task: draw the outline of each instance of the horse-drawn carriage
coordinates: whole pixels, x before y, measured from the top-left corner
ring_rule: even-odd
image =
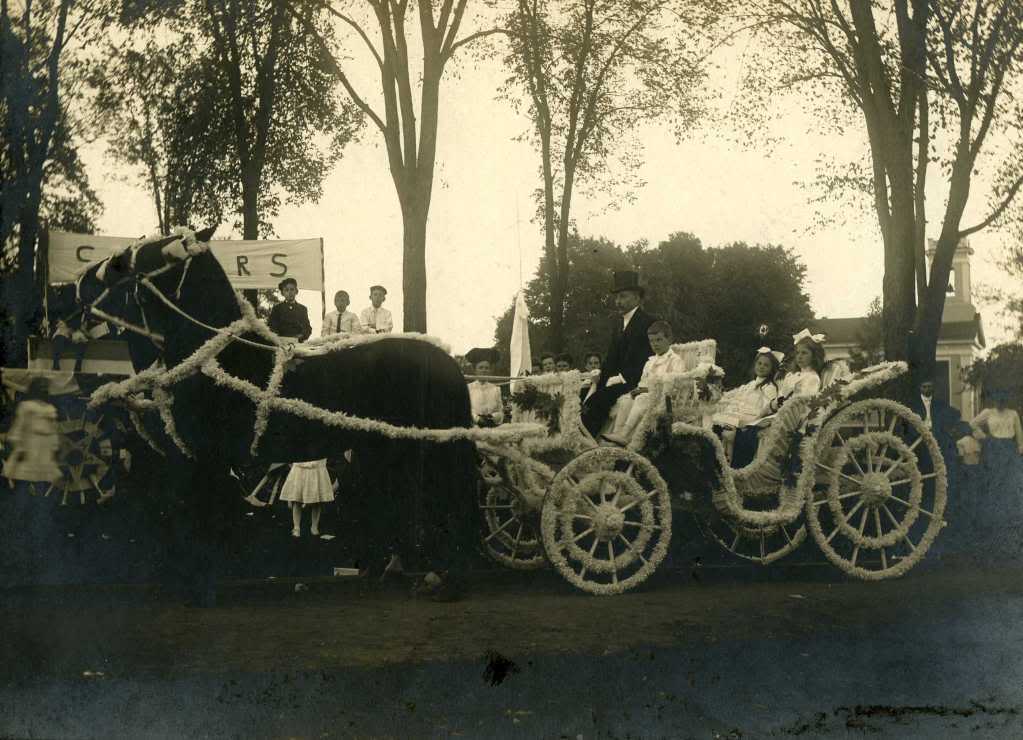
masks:
[[[666,557],[674,515],[690,513],[708,537],[739,557],[766,565],[792,552],[810,535],[829,561],[849,574],[866,579],[896,578],[921,560],[941,528],[947,492],[945,468],[937,442],[924,422],[905,406],[874,394],[907,370],[904,363],[887,363],[825,381],[817,396],[789,400],[761,436],[755,461],[739,470],[729,467],[721,442],[706,423],[716,406],[704,391],[709,374],[721,373],[713,364],[716,344],[711,340],[674,346],[686,360],[687,371],[653,381],[649,411],[626,447],[600,445],[583,430],[579,417],[581,377],[576,371],[518,379],[515,397],[531,402],[513,406],[513,422],[540,417],[548,424],[549,435],[511,445],[478,444],[483,454],[478,502],[486,527],[483,544],[494,559],[512,568],[540,568],[549,563],[574,586],[594,594],[622,593],[644,581]]]
[[[644,581],[666,557],[675,513],[690,511],[710,536],[734,554],[765,565],[795,550],[809,533],[831,562],[852,575],[876,580],[901,575],[921,559],[941,529],[947,491],[944,463],[936,440],[922,420],[903,405],[876,395],[907,369],[903,363],[886,363],[837,379],[825,378],[819,394],[788,400],[762,435],[754,462],[733,471],[720,442],[704,422],[715,410],[715,402],[702,391],[715,368],[713,340],[676,346],[688,369],[652,382],[648,411],[626,447],[599,446],[580,424],[581,374],[573,372],[517,379],[519,404],[510,423],[491,429],[473,428],[463,376],[439,341],[420,336],[327,337],[299,347],[276,336],[233,291],[202,235],[184,229],[177,236],[140,241],[86,271],[77,284],[78,299],[94,314],[111,321],[158,348],[161,362],[127,380],[99,388],[90,400],[93,407],[117,400],[162,422],[164,441],[181,450],[182,486],[204,505],[221,498],[230,466],[251,458],[265,462],[317,459],[348,448],[372,463],[405,505],[428,517],[438,532],[461,532],[471,517],[473,474],[478,471],[479,508],[485,522],[484,547],[496,560],[517,568],[539,568],[548,562],[573,585],[595,594],[621,593]],[[434,538],[450,563],[472,547],[442,534]],[[103,309],[119,305],[120,318]]]

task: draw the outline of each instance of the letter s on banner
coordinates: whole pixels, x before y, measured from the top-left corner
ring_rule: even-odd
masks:
[[[284,277],[288,271],[288,267],[286,263],[278,261],[278,258],[283,258],[288,256],[286,254],[276,253],[271,256],[272,264],[282,269],[278,272],[274,271],[270,272],[271,277]]]

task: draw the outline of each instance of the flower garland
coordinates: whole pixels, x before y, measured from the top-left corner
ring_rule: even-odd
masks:
[[[552,397],[560,397],[560,410],[557,416],[556,432],[545,437],[535,437],[523,441],[524,449],[527,453],[536,454],[560,450],[581,450],[592,446],[582,434],[580,393],[582,386],[582,374],[576,370],[559,373],[550,373],[538,376],[527,376],[516,380],[524,389],[516,394],[535,392],[538,397],[542,394]],[[520,419],[532,409],[517,406],[512,418]]]
[[[379,434],[395,439],[412,439],[442,443],[457,440],[486,441],[498,443],[514,443],[530,437],[543,436],[545,431],[542,426],[534,424],[510,424],[490,429],[471,428],[429,429],[397,426],[381,421],[351,416],[342,412],[330,412],[298,399],[284,399],[277,396],[288,362],[295,356],[304,355],[291,343],[285,343],[257,318],[251,306],[235,293],[244,316],[219,331],[174,368],[166,369],[155,366],[125,380],[106,384],[95,390],[88,401],[91,408],[118,399],[140,408],[158,408],[168,435],[186,456],[194,456],[177,432],[172,412],[173,394],[170,389],[176,383],[199,372],[209,377],[218,385],[240,392],[256,404],[257,414],[252,450],[256,450],[271,411],[281,411],[337,428]],[[226,373],[217,360],[221,351],[242,334],[254,332],[273,344],[275,363],[266,390]],[[412,338],[439,346],[439,340],[418,335],[391,334],[369,338],[339,337],[330,342],[321,342],[319,350],[309,356],[345,349],[372,341],[386,341],[401,337]],[[136,397],[148,391],[153,394],[153,399],[144,403]]]
[[[645,581],[666,556],[672,532],[672,510],[667,485],[653,464],[637,453],[616,447],[596,447],[576,457],[558,473],[544,502],[541,517],[541,531],[547,556],[553,566],[566,580],[582,590],[597,595],[613,595],[625,592]],[[594,558],[591,553],[581,549],[572,537],[572,529],[567,525],[578,512],[577,507],[585,490],[579,491],[592,478],[590,485],[599,485],[610,473],[619,484],[622,474],[613,472],[618,464],[626,461],[654,487],[648,492],[635,479],[635,472],[618,511],[623,514],[625,507],[640,506],[644,521],[640,524],[642,547],[629,543],[627,552],[614,558],[615,567],[632,564],[638,559],[643,562],[634,574],[610,583],[600,583],[586,580],[585,572],[612,572],[611,561]],[[644,557],[641,551],[653,537],[655,541],[650,554]],[[584,567],[578,574],[569,561],[568,554]]]
[[[699,364],[694,368],[681,373],[673,373],[653,378],[649,389],[650,399],[645,413],[637,426],[627,448],[636,452],[642,449],[655,429],[658,417],[666,411],[667,405],[666,400],[671,398],[673,415],[680,419],[689,415],[694,415],[703,405],[699,396],[700,383],[723,372],[720,368],[713,364],[704,362]],[[690,344],[706,344],[705,341]]]

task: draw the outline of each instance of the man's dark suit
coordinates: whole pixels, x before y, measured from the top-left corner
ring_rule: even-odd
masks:
[[[958,411],[942,400],[932,396],[930,414],[932,431],[947,463],[955,457],[954,440],[955,425],[961,418]],[[924,403],[919,394],[914,394],[910,401],[909,408],[926,421],[927,415]],[[916,454],[923,455],[918,446]]]
[[[639,307],[632,316],[626,328],[622,329],[623,316],[616,318],[611,341],[597,384],[597,389],[584,405],[582,412],[583,424],[593,437],[599,434],[618,398],[636,387],[641,377],[644,365],[652,354],[647,333],[650,326],[657,319]],[[618,374],[622,375],[626,382],[609,387],[605,386],[608,379]]]

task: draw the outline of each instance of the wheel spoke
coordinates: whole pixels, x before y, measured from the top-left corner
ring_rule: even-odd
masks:
[[[851,518],[859,509],[864,503],[862,499],[857,502],[855,506],[848,512],[843,515],[847,522],[851,519]]]
[[[789,545],[793,544],[792,540],[785,527],[786,526],[782,524],[781,529],[786,540]]]
[[[840,431],[836,431],[836,435],[840,441],[841,445],[846,451],[859,472],[861,476],[866,474],[862,467],[860,465],[853,451],[849,448],[845,439],[842,435]]]
[[[612,571],[612,582],[616,585],[618,582],[617,566],[615,560],[615,554],[613,548],[612,540],[608,540],[607,543],[608,556]]]
[[[932,520],[936,518],[933,513],[926,510],[921,506],[918,505],[917,508],[920,513],[923,514]],[[908,508],[913,508],[910,503],[898,497],[891,495],[890,498],[902,504]]]
[[[869,512],[871,507],[867,506],[868,507],[864,507],[862,515],[858,529],[859,534],[862,536],[864,532],[865,526]]]
[[[739,530],[733,530],[735,533],[735,538],[732,543],[730,550],[734,552],[738,544],[741,539],[741,534]]]
[[[837,497],[840,501],[854,496],[862,495],[862,489],[857,489],[857,490],[848,492],[841,494]],[[825,497],[815,501],[813,503],[814,506],[819,506],[825,504],[830,500],[826,497]]]
[[[844,473],[843,472],[818,461],[815,462],[817,466],[825,470],[848,480],[858,486],[860,485],[860,481]],[[861,475],[866,475],[861,470]],[[859,467],[858,461],[856,465],[858,469]]]
[[[593,517],[588,515],[575,513],[576,514],[572,514],[572,519],[579,519],[587,521],[593,521]]]
[[[587,529],[581,533],[572,538],[572,542],[577,543],[586,536],[596,530],[592,527]]]
[[[520,523],[516,534],[514,540],[512,548],[512,552],[511,556],[514,561],[517,554],[523,529],[522,523]]]
[[[860,545],[856,544],[853,550],[851,560],[851,565],[855,568],[857,557],[858,557],[858,553],[860,549]]]
[[[649,524],[643,521],[624,521],[622,526],[630,525],[635,526],[651,531],[662,531],[661,525]]]
[[[634,501],[618,509],[622,514],[635,506],[659,494],[655,489],[654,491],[647,492],[643,495],[639,497]]]
[[[502,533],[506,528],[518,520],[514,518],[507,519],[507,521],[485,538],[484,542],[489,542],[495,537]]]
[[[644,565],[648,565],[648,561],[644,557],[641,552],[637,551],[632,544],[632,543],[625,538],[619,533],[618,538],[621,539],[627,549],[641,561]]]
[[[879,508],[875,506],[876,507],[872,507],[874,515],[874,520],[877,531],[877,535],[880,539],[883,535]]]
[[[880,549],[880,553],[882,564],[882,569],[887,571],[888,567],[886,553],[886,549],[882,546]]]
[[[486,510],[503,510],[510,509],[514,508],[512,504],[484,504],[479,508]]]
[[[766,548],[765,535],[762,530],[760,533],[760,556],[763,560],[766,556]]]

